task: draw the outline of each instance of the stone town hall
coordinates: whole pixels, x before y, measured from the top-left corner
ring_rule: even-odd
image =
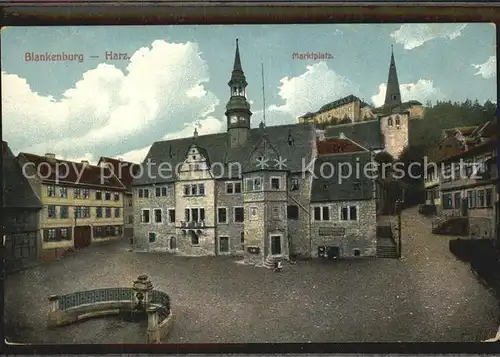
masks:
[[[320,176],[322,166],[338,168],[341,163],[360,163],[361,167],[371,161],[376,150],[365,147],[342,133],[337,136],[319,139],[313,125],[309,123],[265,127],[262,122],[258,128],[251,128],[251,109],[246,97],[247,82],[241,63],[237,40],[234,65],[229,84],[230,96],[226,106],[227,132],[200,136],[195,131],[193,137],[156,142],[152,146],[143,164],[151,163],[142,176],[134,180],[134,246],[135,250],[165,251],[188,255],[241,255],[250,263],[261,263],[270,256],[312,256],[359,257],[376,255],[376,188],[373,176],[355,175],[339,180],[337,172],[333,175],[326,168]],[[161,162],[177,168],[171,176],[157,172]],[[396,93],[388,97],[392,100],[399,95],[399,87]]]

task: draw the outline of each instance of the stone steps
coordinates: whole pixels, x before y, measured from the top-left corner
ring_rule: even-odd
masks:
[[[265,261],[264,263],[264,267],[268,269],[274,269],[275,262],[283,261],[281,262],[283,262],[287,260],[287,259],[285,256],[281,255],[277,255],[275,256],[268,256]]]
[[[380,258],[398,258],[397,246],[377,246],[377,257]]]

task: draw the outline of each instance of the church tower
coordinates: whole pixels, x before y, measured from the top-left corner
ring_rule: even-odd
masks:
[[[237,147],[245,144],[250,133],[250,120],[252,113],[250,110],[250,105],[246,98],[246,91],[247,83],[244,73],[242,69],[239,51],[238,40],[236,38],[236,48],[234,64],[231,78],[228,84],[230,88],[230,98],[226,106],[226,110],[225,114],[227,118],[227,130],[230,147]]]
[[[399,84],[395,62],[393,50],[391,45],[391,56],[389,72],[385,99],[384,106],[392,108],[401,106],[401,97]]]

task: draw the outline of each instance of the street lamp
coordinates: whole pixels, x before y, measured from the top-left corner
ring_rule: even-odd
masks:
[[[398,258],[400,259],[402,255],[402,245],[401,247],[402,241],[402,200],[403,199],[399,198],[396,201],[396,206],[398,217]]]

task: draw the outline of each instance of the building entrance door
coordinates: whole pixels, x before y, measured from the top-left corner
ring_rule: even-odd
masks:
[[[74,228],[74,243],[75,249],[85,248],[86,247],[90,245],[91,241],[91,227],[89,226],[78,226]]]
[[[271,238],[271,255],[278,255],[282,253],[282,251],[281,247],[282,243],[281,241],[282,237],[279,235],[272,235]]]

